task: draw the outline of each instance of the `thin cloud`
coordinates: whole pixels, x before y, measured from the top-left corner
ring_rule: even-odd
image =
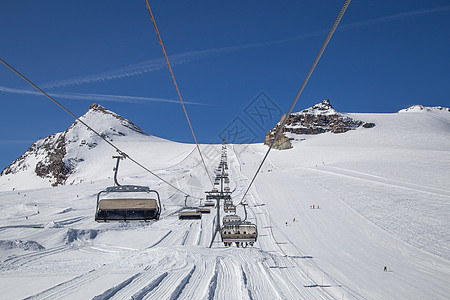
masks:
[[[52,89],[60,87],[107,81],[134,76],[167,68],[164,57],[154,59],[105,72],[80,76],[73,78],[51,82],[47,84],[41,84],[41,88]],[[172,65],[179,65],[194,61],[211,55],[269,46],[294,41],[301,40],[313,37],[327,34],[329,30],[323,30],[299,35],[277,40],[217,48],[213,48],[177,54],[169,56],[169,60]],[[346,30],[359,27],[370,26],[376,25],[382,23],[386,23],[395,21],[399,19],[441,12],[450,10],[450,5],[446,5],[429,9],[400,13],[388,16],[371,19],[353,23],[340,25],[339,30]]]
[[[421,15],[424,15],[438,12],[442,12],[450,10],[450,5],[445,5],[447,6],[442,6],[424,10],[413,11],[396,14],[388,16],[371,19],[344,25],[341,26],[341,29],[347,29],[359,27],[376,25],[382,23],[386,23],[398,20],[399,19]]]
[[[45,84],[40,84],[41,87],[48,90],[60,87],[71,86],[89,83],[101,82],[130,77],[167,68],[166,62],[164,58],[158,58],[156,59],[149,60],[135,64],[101,73],[90,74],[68,79],[56,81]],[[186,63],[201,58],[219,51],[225,51],[220,49],[206,49],[208,50],[193,51],[169,56],[170,61],[172,66]]]
[[[51,96],[58,99],[81,100],[98,101],[121,102],[131,103],[146,102],[160,102],[180,104],[179,100],[160,98],[147,97],[131,96],[118,95],[100,94],[77,93],[46,93]],[[0,92],[29,95],[42,96],[44,95],[37,91],[22,89],[8,88],[10,87],[0,86]],[[198,105],[205,105],[202,103],[185,101],[185,104]]]

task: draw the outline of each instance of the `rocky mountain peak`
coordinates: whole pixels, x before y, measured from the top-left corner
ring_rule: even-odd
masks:
[[[116,119],[119,120],[120,124],[121,125],[132,130],[133,131],[142,134],[146,134],[143,130],[133,123],[127,119],[113,112],[98,104],[94,103],[95,104],[90,105],[88,112],[81,117],[79,118],[85,121],[85,119],[89,119],[98,118],[100,114],[104,116],[103,117]],[[76,120],[69,129],[77,124]],[[100,129],[97,126],[96,129]],[[113,128],[108,128],[111,129]]]
[[[298,113],[297,114],[301,113],[302,114],[338,114],[338,113],[332,106],[329,99],[325,99],[320,103],[313,105],[313,106]]]
[[[107,109],[102,106],[98,104],[94,103],[90,105],[89,110],[95,110],[105,112],[106,110]]]
[[[83,162],[90,151],[96,148],[98,144],[103,142],[101,138],[95,134],[78,121],[75,121],[68,129],[63,132],[53,134],[37,141],[22,155],[11,164],[3,170],[0,176],[13,175],[21,173],[30,173],[26,176],[37,176],[48,181],[54,186],[65,184],[67,179],[74,171],[78,164]],[[147,135],[145,132],[132,122],[98,104],[92,104],[87,112],[79,118],[98,132],[102,137],[107,139],[112,142],[125,137],[135,135]]]
[[[352,119],[348,116],[335,110],[332,106],[329,99],[325,99],[320,103],[316,104],[311,107],[300,112],[290,114],[283,130],[283,134],[279,135],[274,144],[274,149],[288,149],[292,147],[289,138],[284,134],[288,132],[293,134],[306,135],[312,135],[330,132],[338,134],[353,130],[361,126],[365,128],[371,128],[375,126],[375,124]],[[266,145],[270,145],[285,115],[284,115],[279,123],[272,129],[268,131],[264,142]]]

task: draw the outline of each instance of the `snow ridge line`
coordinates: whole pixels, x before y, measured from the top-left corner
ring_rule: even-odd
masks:
[[[248,296],[250,300],[253,300],[252,291],[248,288],[247,281],[247,276],[241,264],[242,279],[244,284],[244,286],[246,289],[248,293]]]
[[[168,272],[164,272],[164,273],[154,280],[149,284],[140,290],[131,297],[132,300],[140,300],[142,299],[154,289],[165,279],[168,274]]]
[[[195,240],[195,245],[200,245],[202,239],[203,227],[203,216],[202,219],[200,222],[199,229],[197,233],[196,242]]]
[[[185,230],[184,234],[181,241],[181,245],[184,246],[186,243],[186,241],[189,235],[189,230]]]
[[[187,160],[193,153],[196,149],[196,147],[194,147],[182,160],[169,167],[165,168],[161,168],[154,171],[162,171],[160,170],[166,171],[170,170],[181,164]]]
[[[172,233],[172,230],[169,230],[162,238],[152,245],[146,248],[148,249],[152,248],[158,245],[159,244]]]
[[[214,274],[209,284],[208,295],[208,300],[213,300],[215,295],[216,287],[217,289],[218,277],[218,270],[219,260],[217,257],[214,269]]]
[[[115,294],[128,285],[135,279],[142,274],[141,272],[136,274],[117,285],[107,290],[101,294],[97,296],[94,297],[93,300],[105,300],[109,299],[115,295]]]
[[[189,282],[190,279],[196,268],[196,266],[194,265],[191,270],[181,281],[177,287],[173,292],[170,298],[170,300],[175,300],[179,297],[186,286]]]
[[[2,231],[6,229],[15,228],[45,228],[43,227],[47,224],[43,223],[35,223],[37,224],[17,225],[9,225],[0,227],[0,231]],[[76,218],[72,218],[59,221],[54,221],[55,224],[59,226],[60,224],[61,226],[73,224],[87,218],[88,217],[74,217]]]
[[[417,192],[427,193],[444,197],[450,197],[450,191],[438,188],[426,186],[423,186],[416,184],[383,177],[369,174],[361,172],[350,170],[344,168],[334,167],[326,166],[328,167],[322,167],[322,169],[312,168],[302,168],[304,169],[327,173],[338,176],[348,177],[350,178],[367,181],[380,184],[392,186]]]

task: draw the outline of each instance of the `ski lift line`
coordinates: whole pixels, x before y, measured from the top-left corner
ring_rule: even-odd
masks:
[[[144,166],[121,150],[111,142],[109,141],[99,133],[86,123],[76,116],[61,104],[36,85],[14,68],[3,60],[1,57],[0,60],[3,64],[36,89],[53,102],[74,118],[98,136],[112,147],[121,155],[129,159],[134,163],[157,178],[183,194],[188,196],[188,194],[184,192],[167,181]]]
[[[163,51],[164,55],[166,61],[170,72],[181,103],[188,123],[193,137],[203,164],[207,175],[209,179],[212,186],[213,186],[213,183],[207,167],[202,154],[197,140],[191,123],[184,103],[178,86],[173,72],[167,55],[158,29],[156,23],[155,19],[150,8],[150,6],[148,0],[146,0],[146,5],[150,14],[155,30],[159,40],[159,42]]]
[[[289,110],[283,119],[271,143],[269,148],[266,153],[250,183],[241,200],[239,204],[242,204],[247,194],[260,171],[277,138],[281,132],[284,128],[285,124],[304,89],[322,55],[335,31],[349,5],[352,0],[346,0],[341,10],[325,40],[308,73],[302,85],[289,109]]]

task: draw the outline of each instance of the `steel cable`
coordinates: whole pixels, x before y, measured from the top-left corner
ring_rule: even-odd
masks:
[[[86,123],[76,116],[61,104],[36,85],[14,68],[10,65],[0,58],[0,61],[7,67],[19,76],[36,89],[53,102],[74,118],[79,122],[85,126],[94,133],[116,150],[119,154],[129,159],[134,163],[157,178],[183,194],[189,195],[176,187],[172,184],[150,170],[128,155],[108,140]],[[196,196],[192,198],[197,198]],[[188,195],[191,197],[193,196]]]
[[[164,55],[166,61],[170,72],[181,103],[187,120],[193,137],[201,159],[207,175],[211,184],[212,188],[214,186],[210,175],[202,154],[198,143],[191,123],[185,106],[179,89],[173,72],[167,55],[160,35],[159,31],[157,27],[156,22],[149,5],[148,0],[146,0],[146,4],[149,12],[156,32],[159,40],[159,42],[163,51]]]
[[[346,0],[341,10],[325,40],[322,46],[301,87],[289,109],[282,119],[281,123],[264,157],[251,181],[240,202],[241,205],[244,201],[245,197],[250,189],[255,180],[267,157],[279,135],[284,128],[286,122],[290,115],[302,92],[310,78],[313,72],[323,53],[335,31],[345,12],[351,0]]]

